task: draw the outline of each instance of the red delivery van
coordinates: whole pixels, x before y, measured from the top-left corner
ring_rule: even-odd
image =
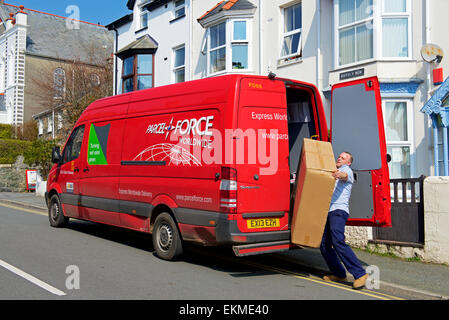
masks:
[[[50,224],[55,227],[64,226],[70,218],[92,221],[150,233],[158,256],[166,260],[174,259],[182,253],[184,242],[193,242],[208,246],[219,245],[233,246],[237,255],[245,255],[285,250],[294,246],[290,243],[291,181],[297,169],[304,137],[330,141],[324,110],[318,89],[314,85],[293,80],[259,76],[227,75],[165,86],[114,96],[96,101],[83,112],[61,152],[55,147],[52,156],[54,165],[49,174],[46,195]],[[370,226],[391,226],[389,177],[378,79],[370,78],[334,86],[332,94],[331,129],[333,148],[336,154],[348,150],[356,157],[353,166],[357,182],[352,199],[350,224]]]

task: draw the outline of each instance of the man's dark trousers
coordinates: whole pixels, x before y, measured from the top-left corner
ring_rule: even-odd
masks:
[[[349,217],[348,213],[342,210],[335,210],[328,213],[328,216],[320,248],[322,254],[332,274],[340,278],[346,278],[346,271],[343,265],[345,266],[349,273],[353,275],[356,280],[366,274],[365,270],[362,267],[358,259],[350,247],[346,243],[344,234],[346,222]]]

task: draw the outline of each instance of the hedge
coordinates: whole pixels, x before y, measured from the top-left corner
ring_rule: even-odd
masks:
[[[15,164],[16,160],[19,155],[23,155],[26,150],[30,147],[32,143],[28,141],[15,140],[9,139],[0,139],[0,164]]]
[[[0,139],[12,139],[13,137],[13,128],[11,125],[5,124],[0,124]]]

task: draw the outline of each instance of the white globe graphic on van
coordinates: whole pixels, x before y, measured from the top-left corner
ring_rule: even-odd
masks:
[[[161,143],[147,148],[137,155],[133,160],[136,161],[165,161],[169,164],[178,165],[192,165],[201,166],[201,162],[187,150],[182,147],[181,146],[167,143]]]

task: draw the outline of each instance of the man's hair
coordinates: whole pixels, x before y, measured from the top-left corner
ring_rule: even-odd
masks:
[[[354,160],[353,156],[350,152],[344,151],[344,153],[348,154],[350,157],[351,164],[352,164]]]

